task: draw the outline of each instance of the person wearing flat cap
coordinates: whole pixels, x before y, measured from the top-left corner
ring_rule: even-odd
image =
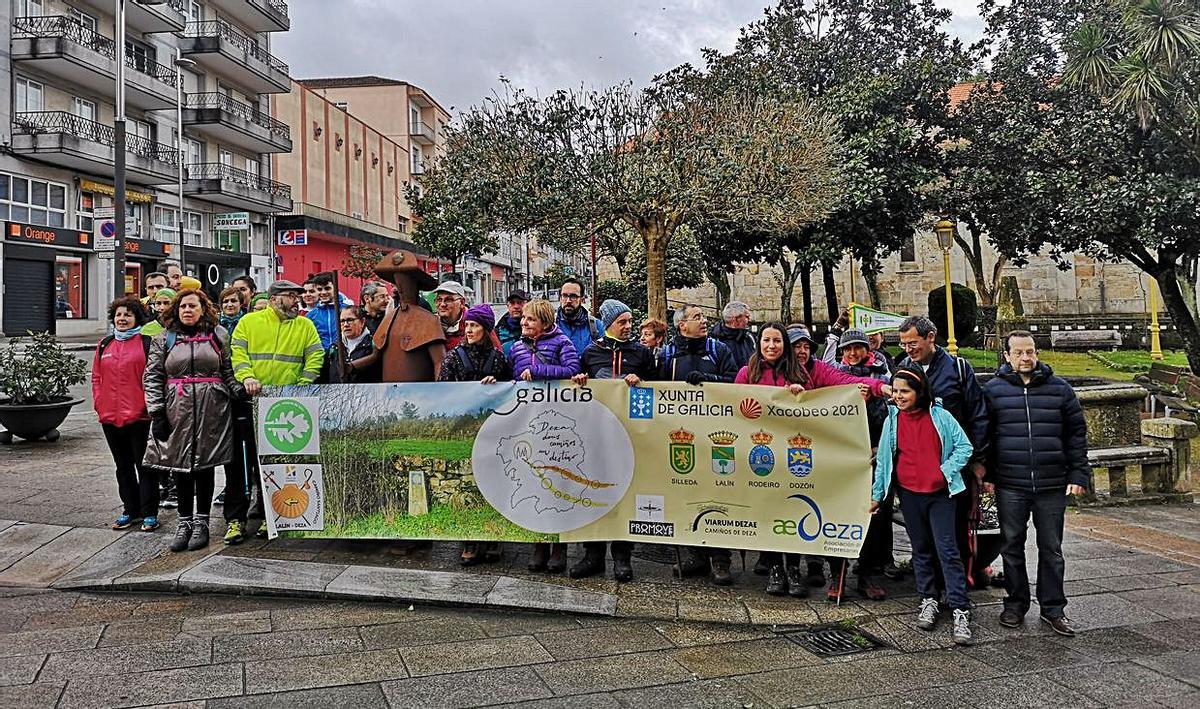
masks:
[[[598,310],[599,321],[604,333],[601,338],[591,343],[580,357],[582,372],[572,378],[577,385],[586,386],[588,379],[622,379],[630,387],[637,387],[644,381],[653,379],[656,373],[656,357],[634,337],[634,322],[630,308],[621,301],[609,299],[603,302]],[[584,578],[603,573],[605,569],[606,542],[584,542],[585,553],[582,559],[568,570],[571,578]],[[633,577],[631,562],[633,543],[628,541],[611,541],[614,577],[619,582],[630,582]]]
[[[445,347],[448,351],[452,350],[463,342],[465,333],[465,315],[467,308],[467,299],[470,292],[465,286],[456,281],[449,280],[441,283],[434,289],[434,303],[446,341]],[[498,349],[502,347],[493,326],[489,331],[489,337]]]
[[[438,316],[417,305],[420,290],[432,290],[438,286],[437,280],[423,270],[411,252],[397,251],[385,256],[376,264],[375,272],[379,277],[396,285],[395,302],[390,306],[373,337],[376,349],[382,352],[382,382],[431,382],[436,380],[438,370],[446,355],[445,336]]]

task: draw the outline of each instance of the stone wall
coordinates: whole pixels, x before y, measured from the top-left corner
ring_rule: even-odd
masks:
[[[473,474],[470,460],[453,461],[417,456],[398,456],[394,462],[394,468],[406,479],[409,472],[416,471],[425,472],[430,504],[444,504],[460,509],[476,506],[483,502]]]
[[[1066,270],[1061,269],[1046,255],[1035,256],[1024,266],[1007,266],[1002,273],[1017,276],[1026,315],[1145,314],[1147,306],[1147,279],[1134,265],[1126,263],[1104,263],[1080,254],[1074,254]],[[932,232],[920,231],[914,238],[914,261],[902,262],[899,252],[886,258],[878,282],[883,309],[895,312],[924,314],[927,309],[928,292],[944,284],[942,253]],[[772,267],[754,264],[739,268],[730,278],[733,298],[749,303],[755,321],[779,319],[780,291]],[[706,283],[697,288],[670,291],[670,302],[693,302],[712,307],[716,302],[715,287]],[[975,288],[974,276],[961,250],[957,246],[951,252],[951,274],[953,281]],[[812,276],[813,317],[820,322],[826,319],[823,278],[817,269]],[[838,301],[844,305],[850,301],[848,264],[844,259],[835,272]],[[803,311],[801,287],[797,284],[793,298],[793,314],[787,320],[798,320]],[[598,269],[600,280],[619,277],[614,263],[602,261]],[[856,267],[855,297],[860,302],[868,302],[866,285]],[[988,282],[996,259],[995,253],[985,245],[985,266]]]

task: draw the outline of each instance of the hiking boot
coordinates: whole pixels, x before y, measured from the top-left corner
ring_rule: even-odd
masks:
[[[693,577],[705,574],[709,569],[709,561],[698,551],[691,548],[685,548],[682,554],[681,563],[673,565],[673,575],[677,577]]]
[[[1015,609],[1009,608],[1005,608],[999,616],[999,623],[1003,626],[1009,628],[1018,628],[1023,622],[1024,615]]]
[[[967,645],[971,644],[972,638],[972,634],[969,623],[970,621],[970,614],[968,610],[959,610],[957,609],[953,611],[953,643],[961,645]]]
[[[772,566],[769,562],[767,555],[763,553],[759,553],[757,561],[753,568],[753,574],[760,576],[764,576],[768,575]]]
[[[527,565],[528,571],[532,573],[540,573],[545,571],[547,567],[547,563],[550,551],[550,544],[540,543],[536,543],[531,558]]]
[[[190,551],[195,551],[207,547],[210,541],[208,522],[206,521],[193,522],[191,536],[186,548]]]
[[[605,559],[603,546],[599,550],[587,549],[583,558],[570,567],[569,576],[574,579],[587,578],[599,574],[603,574],[605,570]]]
[[[258,528],[255,533],[255,539],[268,539],[269,535],[268,525],[263,521]]]
[[[783,565],[773,565],[769,567],[768,578],[765,591],[768,595],[777,596],[783,596],[787,595],[788,589],[788,583]]]
[[[233,520],[228,523],[227,529],[222,542],[227,545],[234,545],[242,543],[246,537],[241,523],[237,520]]]
[[[547,573],[557,574],[563,572],[566,567],[566,560],[567,544],[563,543],[556,543],[551,545],[551,549],[550,556],[547,562],[546,569]]]
[[[807,564],[807,572],[806,581],[807,585],[814,588],[823,586],[825,584],[824,563],[820,561],[809,561]]]
[[[805,598],[809,596],[809,589],[807,581],[801,574],[800,566],[792,564],[786,567],[786,575],[788,590],[788,595],[794,598]]]
[[[1054,632],[1062,636],[1069,637],[1074,637],[1076,633],[1074,629],[1070,626],[1070,621],[1064,616],[1053,618],[1042,615],[1040,617],[1042,622],[1050,626]]]
[[[936,624],[939,612],[939,605],[937,600],[933,598],[926,598],[921,601],[916,623],[917,627],[923,630],[933,630]]]
[[[733,578],[730,571],[730,567],[731,563],[729,557],[717,557],[711,559],[711,580],[714,585],[721,586],[728,586],[733,584]]]
[[[858,576],[857,590],[860,594],[869,599],[876,601],[882,601],[887,599],[887,591],[881,586],[880,586],[872,575],[863,573]]]
[[[613,555],[613,567],[614,577],[616,581],[623,583],[629,582],[633,580],[633,572],[630,555]]]
[[[182,552],[188,548],[192,528],[190,520],[180,520],[173,540],[169,548],[173,552]]]

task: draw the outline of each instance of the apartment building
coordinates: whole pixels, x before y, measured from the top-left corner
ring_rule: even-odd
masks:
[[[290,91],[289,67],[270,53],[270,34],[289,30],[288,6],[281,0],[125,0],[126,15],[127,215],[125,290],[138,291],[143,275],[160,267],[163,259],[179,258],[213,295],[239,274],[252,273],[262,285],[274,278],[272,214],[292,210],[290,187],[274,179],[266,155],[290,152],[293,143],[289,125],[271,117],[271,95]],[[0,101],[0,240],[0,310],[5,335],[20,335],[27,329],[86,335],[103,330],[106,306],[114,289],[112,261],[93,249],[97,223],[113,206],[116,57],[114,0],[0,0],[9,58],[0,61],[0,71],[11,90]],[[183,202],[176,197],[182,181]]]

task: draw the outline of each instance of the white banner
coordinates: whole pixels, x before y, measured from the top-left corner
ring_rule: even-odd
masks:
[[[869,334],[896,330],[907,316],[873,309],[857,303],[851,303],[849,308],[850,314],[850,328],[861,330]]]
[[[318,531],[324,529],[324,502],[325,494],[322,465],[317,464],[260,465],[262,489],[269,538],[274,539],[280,531]]]
[[[314,397],[274,398],[267,397],[258,399],[257,436],[260,455],[320,455],[320,433],[318,423],[320,408],[320,398]]]

